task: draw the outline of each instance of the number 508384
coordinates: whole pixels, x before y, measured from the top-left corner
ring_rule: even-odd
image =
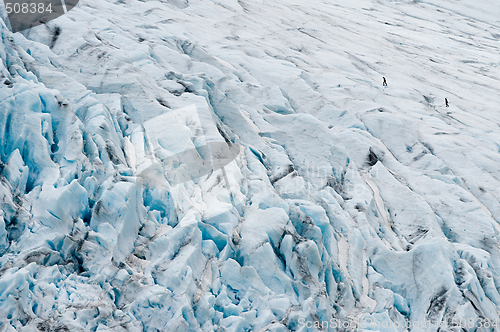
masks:
[[[18,14],[25,14],[32,13],[30,14],[39,13],[52,13],[51,3],[46,4],[42,2],[43,3],[8,3],[8,1],[5,5],[6,10],[7,14],[13,13]]]

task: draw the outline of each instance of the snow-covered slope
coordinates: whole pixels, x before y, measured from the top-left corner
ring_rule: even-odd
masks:
[[[77,8],[50,23],[14,35],[1,24],[0,156],[0,331],[343,331],[339,323],[359,331],[438,331],[489,331],[499,331],[500,279],[499,223],[500,219],[500,3],[491,0],[357,1],[278,1],[217,0],[111,1],[81,0]]]

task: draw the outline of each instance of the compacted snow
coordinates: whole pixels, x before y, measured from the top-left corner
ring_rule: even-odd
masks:
[[[0,58],[0,331],[480,331],[500,331],[500,226],[500,3],[492,0],[381,0],[296,1],[204,0],[120,1],[82,0],[72,11],[46,24],[12,35],[2,6]]]

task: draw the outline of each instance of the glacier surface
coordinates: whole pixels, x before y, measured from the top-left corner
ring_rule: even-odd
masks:
[[[209,0],[83,0],[70,12],[44,25],[13,34],[1,5],[0,38],[0,331],[468,331],[500,331],[500,143],[500,4],[491,0],[391,0],[285,1]]]

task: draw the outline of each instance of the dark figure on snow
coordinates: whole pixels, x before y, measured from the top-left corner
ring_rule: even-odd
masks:
[[[386,78],[384,76],[383,79],[383,86],[387,86]]]
[[[447,98],[445,98],[445,106],[448,107],[449,107],[449,104]]]
[[[367,157],[367,162],[369,166],[374,166],[379,160],[377,156],[373,151],[371,147],[369,149],[368,159]]]

